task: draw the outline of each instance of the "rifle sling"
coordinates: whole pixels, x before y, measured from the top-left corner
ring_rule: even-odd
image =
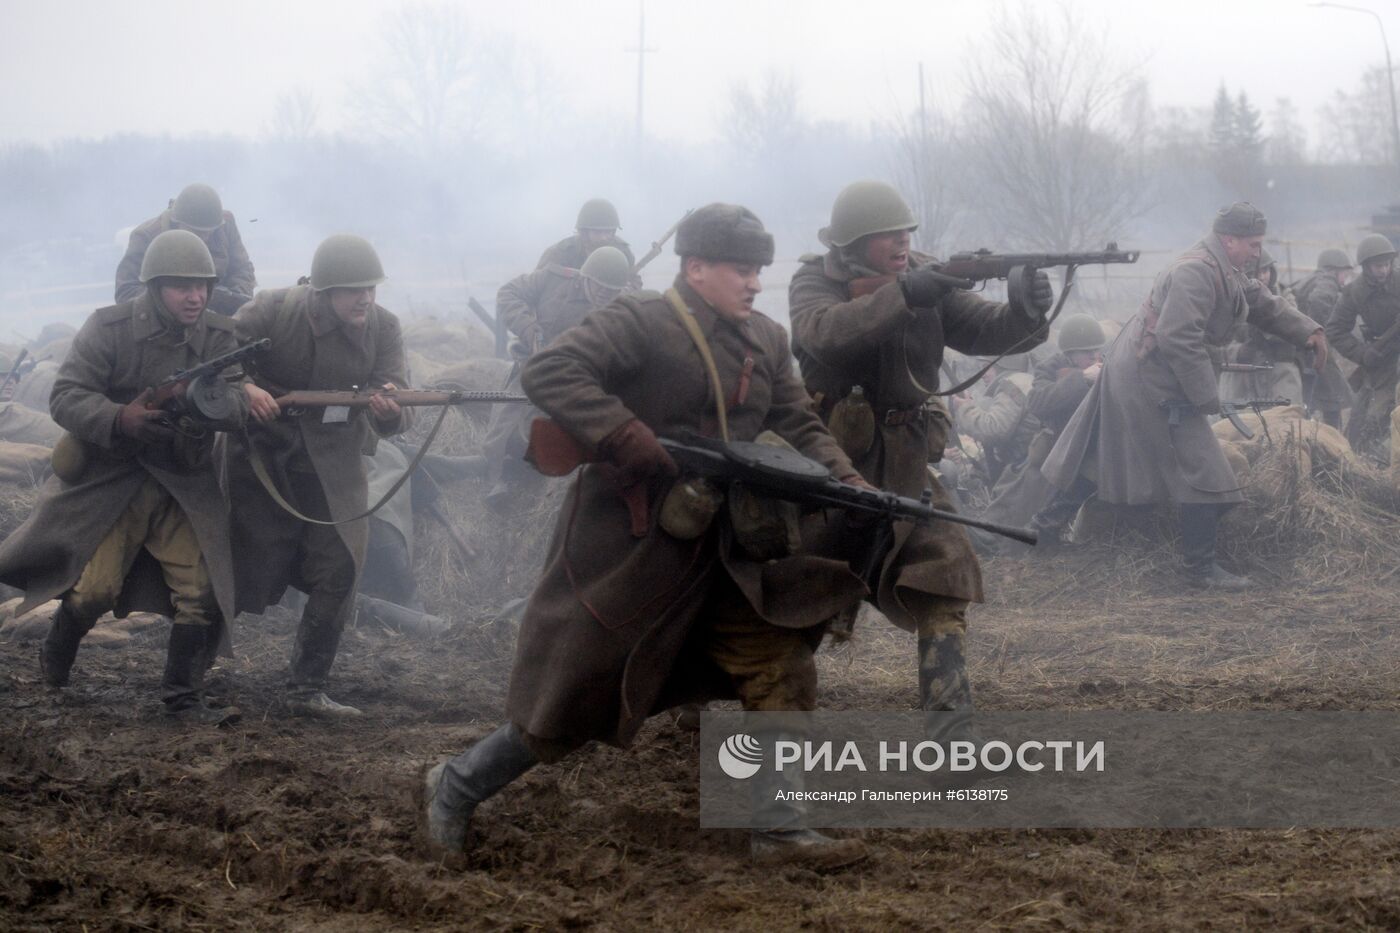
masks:
[[[665,293],[665,297],[698,350],[709,378],[715,398],[716,411],[721,438],[726,442],[730,441],[723,388],[714,358],[709,345],[696,320],[675,288],[671,288]]]
[[[450,406],[442,405],[436,421],[423,443],[403,473],[374,505],[357,515],[340,521],[315,519],[300,512],[279,492],[262,458],[245,427],[243,431],[243,439],[254,474],[273,501],[285,511],[302,521],[319,526],[336,526],[360,520],[371,516],[390,501],[411,477],[429,450],[443,423]]]

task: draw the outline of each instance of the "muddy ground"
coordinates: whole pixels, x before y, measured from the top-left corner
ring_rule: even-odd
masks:
[[[795,869],[761,873],[748,866],[743,832],[698,830],[696,739],[658,717],[629,752],[597,747],[559,765],[539,768],[481,809],[468,870],[451,872],[417,854],[412,793],[419,762],[457,750],[495,724],[501,713],[513,639],[511,626],[464,619],[451,634],[429,643],[362,627],[347,634],[332,692],[368,713],[356,724],[319,724],[286,718],[276,704],[292,623],[283,615],[242,625],[236,658],[217,669],[217,685],[244,709],[244,723],[232,729],[182,729],[162,720],[155,697],[166,627],[152,626],[109,648],[90,646],[80,655],[72,689],[55,695],[38,684],[33,641],[0,644],[0,926],[9,929],[345,930],[503,928],[1015,928],[1393,928],[1400,924],[1400,833],[1365,831],[881,831],[865,834],[875,856],[860,867],[825,876]],[[1265,586],[1243,599],[1186,595],[1171,574],[1141,572],[1155,557],[1100,550],[991,562],[992,599],[975,613],[970,655],[980,700],[989,709],[1393,709],[1400,705],[1400,639],[1394,628],[1397,582],[1306,590],[1263,571]],[[822,655],[822,703],[829,708],[911,708],[916,702],[913,639],[878,622],[859,627],[855,643]]]

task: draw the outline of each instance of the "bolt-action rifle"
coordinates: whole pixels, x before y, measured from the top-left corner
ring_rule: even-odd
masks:
[[[682,218],[665,231],[659,239],[653,242],[648,252],[638,259],[632,269],[632,274],[636,275],[644,267],[660,255],[665,245],[676,233],[680,225],[693,211],[687,210]]]
[[[1222,401],[1220,405],[1220,414],[1227,419],[1245,439],[1251,439],[1255,436],[1239,416],[1244,412],[1251,412],[1262,415],[1264,410],[1291,405],[1293,400],[1282,397],[1270,399],[1253,399],[1241,401]],[[1167,399],[1160,402],[1160,407],[1167,412],[1169,426],[1180,426],[1183,414],[1194,414],[1198,412],[1198,406],[1186,400]]]
[[[381,396],[392,400],[402,407],[451,406],[470,404],[484,404],[529,401],[524,395],[498,391],[391,389],[376,388],[371,390],[293,390],[277,396],[275,400],[281,410],[339,406],[351,408],[367,408],[372,399]]]
[[[1273,364],[1255,364],[1230,362],[1222,364],[1221,371],[1228,373],[1250,373],[1271,372],[1275,369]]]

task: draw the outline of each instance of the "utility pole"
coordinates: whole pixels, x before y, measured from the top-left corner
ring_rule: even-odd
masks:
[[[657,51],[656,47],[646,46],[645,0],[639,0],[639,28],[637,46],[625,49],[629,53],[635,53],[638,59],[637,88],[635,122],[636,144],[639,152],[643,143],[644,124],[643,120],[644,106],[645,55]]]
[[[1365,8],[1329,2],[1314,2],[1309,6],[1336,9],[1366,14],[1375,18],[1380,32],[1385,53],[1386,63],[1385,77],[1388,90],[1391,115],[1392,143],[1392,160],[1397,173],[1400,173],[1400,111],[1397,106],[1394,72],[1391,54],[1382,19],[1375,11]]]

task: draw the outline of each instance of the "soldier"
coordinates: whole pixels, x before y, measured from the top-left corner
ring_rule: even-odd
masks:
[[[520,365],[565,330],[577,324],[590,311],[608,305],[629,283],[631,264],[623,253],[610,245],[595,249],[578,269],[552,264],[513,279],[501,288],[497,297],[497,315],[516,337],[510,349],[517,360],[506,389],[518,388]],[[520,403],[495,406],[483,449],[487,462],[487,478],[493,483],[486,500],[497,506],[510,502],[513,485],[537,476],[520,459],[524,454],[530,423],[538,412],[532,405]]]
[[[1347,436],[1356,452],[1369,455],[1384,464],[1390,462],[1387,438],[1391,411],[1396,405],[1397,379],[1397,361],[1400,357],[1400,336],[1394,333],[1400,318],[1400,282],[1395,273],[1396,249],[1384,235],[1372,234],[1362,239],[1357,248],[1357,264],[1363,272],[1342,289],[1341,296],[1326,326],[1326,334],[1338,353],[1359,366],[1362,381],[1347,428]],[[1360,318],[1361,337],[1353,332]]]
[[[1286,339],[1269,333],[1257,325],[1247,323],[1241,328],[1245,338],[1234,349],[1232,363],[1273,366],[1270,371],[1246,373],[1224,372],[1221,376],[1221,397],[1229,399],[1274,398],[1283,397],[1301,405],[1303,401],[1303,378],[1298,349]],[[1292,296],[1279,287],[1277,263],[1267,250],[1261,248],[1261,257],[1246,268],[1246,273],[1282,302],[1296,311],[1297,306]]]
[[[1179,508],[1182,550],[1188,577],[1197,586],[1237,589],[1250,585],[1248,579],[1226,572],[1216,561],[1216,533],[1219,514],[1243,499],[1237,481],[1206,418],[1221,410],[1212,348],[1221,348],[1240,323],[1247,322],[1313,351],[1315,369],[1325,364],[1327,344],[1320,327],[1242,272],[1260,256],[1266,223],[1263,213],[1241,201],[1218,212],[1209,234],[1158,274],[1146,300],[1110,348],[1101,373],[1041,468],[1044,476],[1063,491],[1073,490],[1081,476],[1096,483],[1098,499],[1109,504],[1138,505],[1174,502]],[[1177,403],[1176,423],[1163,403]]]
[[[208,185],[196,183],[184,188],[164,212],[132,229],[126,253],[116,270],[115,300],[122,303],[137,297],[144,290],[138,278],[144,255],[154,238],[163,232],[175,229],[192,230],[205,244],[213,258],[218,281],[209,300],[209,308],[219,314],[232,315],[253,296],[256,286],[254,269],[242,241],[232,213],[223,210],[218,193]]]
[[[830,225],[818,234],[828,253],[806,256],[790,283],[789,300],[794,350],[809,392],[861,474],[880,487],[915,498],[931,485],[935,507],[951,508],[948,494],[927,468],[931,446],[941,448],[942,438],[929,439],[943,427],[929,417],[927,403],[938,388],[944,346],[979,355],[1026,351],[1044,341],[1044,316],[1053,298],[1047,276],[1038,271],[1029,305],[994,303],[946,285],[930,258],[910,252],[910,234],[918,226],[907,204],[891,185],[867,180],[846,187],[834,202]],[[972,695],[965,668],[966,608],[983,597],[980,567],[963,527],[939,522],[931,526],[898,525],[894,547],[884,563],[875,600],[879,608],[894,624],[918,634],[920,692],[922,709],[971,713]],[[859,394],[872,410],[870,419],[851,417]]]
[[[579,270],[584,262],[593,251],[602,246],[611,246],[619,250],[626,258],[629,269],[635,264],[635,258],[628,244],[615,235],[621,226],[617,209],[609,200],[597,198],[585,202],[580,208],[576,224],[576,233],[550,246],[541,256],[537,264],[537,270],[553,265]]]
[[[367,409],[316,408],[283,418],[273,396],[291,390],[340,390],[405,386],[405,357],[398,318],[375,302],[376,286],[385,280],[382,264],[371,244],[358,236],[340,234],[322,241],[313,258],[309,284],[261,292],[234,317],[241,341],[271,338],[271,348],[257,359],[253,382],[244,386],[258,429],[230,442],[227,471],[231,501],[237,503],[232,528],[240,610],[259,612],[278,602],[289,585],[307,594],[291,660],[286,703],[291,714],[354,718],[361,711],[328,698],[324,690],[348,616],[367,549],[368,521],[361,516],[368,507],[367,476],[361,454],[374,454],[378,438],[404,431],[409,418],[392,399],[376,395]],[[249,458],[255,453],[267,467],[276,495],[257,476]],[[313,524],[289,512],[276,497],[284,498]]]
[[[1316,271],[1292,290],[1301,311],[1326,329],[1336,305],[1340,301],[1342,289],[1350,279],[1352,266],[1345,252],[1336,248],[1328,248],[1319,253]],[[1354,399],[1353,394],[1338,364],[1338,354],[1331,354],[1325,370],[1313,380],[1312,391],[1307,396],[1309,409],[1326,424],[1338,429],[1342,428],[1342,411],[1351,407]]]
[[[439,851],[460,852],[474,808],[537,763],[557,760],[592,739],[627,746],[649,714],[710,694],[696,685],[709,682],[753,711],[812,710],[816,693],[815,650],[830,616],[858,600],[865,588],[843,563],[806,555],[771,553],[765,561],[734,539],[744,526],[727,512],[676,516],[694,483],[674,480],[678,468],[655,437],[689,432],[723,436],[718,405],[725,405],[728,437],[749,441],[770,430],[847,482],[860,482],[854,468],[816,418],[792,366],[783,328],[753,309],[760,269],[773,259],[773,240],[753,213],[737,205],[713,204],[694,211],[679,227],[674,245],[683,266],[671,291],[624,296],[567,331],[525,365],[522,385],[535,403],[601,461],[583,468],[561,509],[546,565],[521,626],[507,704],[508,723],[426,775],[428,836]],[[800,811],[769,794],[752,845],[755,857],[845,863],[863,856],[862,844],[789,827]],[[627,488],[645,497],[647,515],[637,523],[620,497]]]
[[[1032,438],[1039,432],[1039,426],[1029,411],[1027,402],[1033,379],[1027,371],[1030,361],[1028,354],[1013,354],[999,358],[982,378],[986,385],[985,391],[977,398],[954,396],[950,401],[951,412],[958,431],[978,442],[984,452],[984,460],[992,486],[998,484],[1025,461]]]
[[[174,617],[161,689],[165,713],[186,722],[218,724],[238,719],[237,709],[217,706],[202,693],[202,676],[217,649],[228,647],[226,620],[233,618],[234,578],[228,533],[228,515],[212,463],[213,429],[146,407],[153,386],[179,371],[236,348],[232,322],[207,310],[208,297],[217,279],[214,262],[203,242],[189,231],[167,231],[153,239],[139,273],[145,290],[131,300],[93,312],[77,336],[55,382],[51,404],[52,418],[69,433],[55,457],[55,475],[47,480],[33,511],[24,524],[0,546],[0,579],[27,592],[20,612],[56,597],[61,602],[39,656],[44,681],[53,688],[65,686],[81,640],[104,612],[151,611]],[[233,392],[233,414],[217,428],[238,427],[246,413],[241,392]]]

